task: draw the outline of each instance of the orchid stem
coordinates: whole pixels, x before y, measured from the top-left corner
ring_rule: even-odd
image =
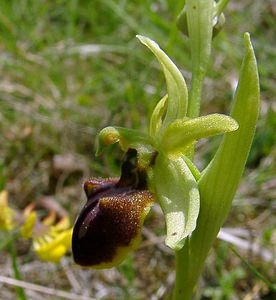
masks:
[[[189,282],[189,272],[190,268],[189,263],[189,238],[187,238],[185,242],[185,244],[183,248],[175,253],[176,263],[176,280],[173,295],[173,300],[187,300],[192,298],[193,293],[193,289],[190,288],[191,286]]]
[[[203,82],[204,78],[203,74],[194,74],[192,78],[191,88],[189,96],[189,103],[188,107],[187,116],[190,118],[198,117],[200,112],[201,95],[202,91]]]
[[[211,53],[211,49],[213,25],[214,5],[213,0],[187,0],[186,4],[188,32],[190,41],[192,64],[192,77],[191,88],[189,92],[189,99],[188,104],[187,117],[192,118],[198,117],[200,112],[201,98],[204,78],[206,74]],[[197,270],[199,265],[195,266],[191,264],[191,251],[190,238],[187,236],[184,247],[179,251],[175,251],[176,263],[176,281],[173,296],[173,300],[191,300],[193,296],[196,285],[202,266]],[[194,154],[194,148],[187,153],[188,159],[193,160]]]

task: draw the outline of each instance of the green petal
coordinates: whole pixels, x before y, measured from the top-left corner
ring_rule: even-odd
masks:
[[[201,138],[204,138],[236,130],[238,129],[238,125],[236,121],[232,118],[228,116],[220,114],[213,114],[209,115],[191,119],[180,119],[175,121],[165,130],[161,140],[161,145],[163,150],[167,152],[184,152],[196,141]]]
[[[184,79],[181,73],[175,65],[167,55],[162,51],[157,43],[150,39],[141,35],[137,35],[137,38],[145,45],[150,49],[159,61],[163,69],[164,74],[166,79],[168,94],[168,101],[166,114],[164,120],[163,127],[165,127],[177,118],[181,118],[185,116],[187,111],[188,102],[188,93],[186,84]]]
[[[98,139],[97,146],[96,155],[100,154],[105,146],[117,143],[118,142],[121,148],[125,153],[129,148],[137,150],[138,154],[138,162],[139,166],[146,169],[151,162],[154,151],[155,152],[152,146],[153,142],[149,136],[140,132],[136,130],[119,127],[107,127],[102,129],[98,135]]]
[[[156,195],[165,216],[167,230],[167,234],[165,242],[169,247],[175,250],[178,250],[182,248],[185,242],[185,238],[196,228],[196,222],[199,212],[199,208],[200,198],[196,180],[195,179],[185,161],[182,157],[173,160],[166,157],[165,155],[159,154],[156,160],[153,170],[153,178],[151,182],[151,185]]]
[[[149,131],[149,135],[153,137],[158,133],[162,125],[162,118],[167,107],[167,105],[168,95],[165,95],[157,104],[153,112],[151,117]]]
[[[129,129],[121,127],[107,127],[103,129],[102,129],[98,135],[98,143],[97,148],[96,155],[99,155],[102,151],[104,146],[110,145],[119,142],[121,149],[125,152],[130,148],[136,149],[140,147],[144,144],[145,145],[150,144],[150,140],[148,136],[141,133],[141,132],[131,129]]]

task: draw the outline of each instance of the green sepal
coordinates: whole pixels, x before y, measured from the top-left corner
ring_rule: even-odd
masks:
[[[209,115],[191,119],[186,118],[177,120],[167,127],[164,132],[162,136],[161,141],[162,148],[165,152],[170,153],[185,153],[194,142],[201,138],[204,138],[220,134],[227,132],[234,131],[238,129],[238,125],[236,121],[232,118],[228,116],[220,114],[213,114]]]
[[[166,113],[163,119],[163,127],[165,128],[169,124],[176,119],[184,117],[186,115],[188,103],[188,92],[186,84],[184,79],[180,71],[168,56],[164,52],[155,41],[141,35],[137,35],[137,37],[140,41],[142,43],[149,48],[156,57],[160,63],[163,69],[164,74],[166,79],[168,93],[168,97]]]
[[[159,153],[156,159],[153,169],[153,176],[150,180],[150,186],[157,198],[164,213],[167,231],[165,243],[166,245],[175,250],[180,250],[183,246],[185,242],[185,238],[195,230],[197,218],[199,213],[200,197],[196,180],[183,158],[171,159],[164,155]]]

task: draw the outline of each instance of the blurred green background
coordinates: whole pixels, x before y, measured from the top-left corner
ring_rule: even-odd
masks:
[[[97,132],[108,124],[146,130],[149,118],[155,104],[166,92],[165,81],[157,61],[135,38],[136,33],[143,34],[157,41],[181,70],[189,85],[191,65],[188,39],[177,30],[175,21],[185,1],[162,0],[158,1],[94,0],[59,0],[54,1],[32,0],[0,1],[0,188],[8,189],[12,206],[20,209],[44,196],[49,196],[66,208],[73,222],[84,200],[81,183],[90,176],[118,176],[122,153],[116,146],[108,148],[101,157],[95,158],[95,143]],[[237,82],[243,51],[243,32],[250,31],[259,66],[261,89],[261,110],[259,123],[243,180],[227,222],[226,227],[241,229],[236,235],[256,244],[275,256],[276,233],[275,228],[276,160],[276,3],[272,0],[263,1],[231,0],[225,12],[226,22],[224,29],[215,39],[210,68],[205,82],[202,107],[202,114],[214,112],[229,113],[233,91]],[[164,227],[160,212],[156,208],[147,222],[143,246],[116,270],[103,271],[83,270],[73,264],[69,255],[59,266],[40,262],[31,254],[27,245],[22,246],[18,256],[24,280],[77,293],[83,293],[97,299],[167,299],[173,284],[172,271],[174,267],[173,254],[160,243]],[[273,299],[272,292],[229,248],[229,244],[219,241],[210,255],[202,285],[204,299]],[[275,280],[270,261],[250,250],[246,251],[236,247],[238,251],[270,281]],[[201,170],[206,165],[218,147],[220,138],[200,141],[195,162]],[[2,275],[10,276],[10,262],[4,253],[0,265]],[[0,299],[14,299],[14,289],[5,285],[0,291]],[[60,299],[51,295],[44,299]],[[29,299],[39,298],[38,293]]]

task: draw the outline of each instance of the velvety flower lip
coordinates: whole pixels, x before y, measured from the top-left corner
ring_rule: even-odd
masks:
[[[87,202],[81,212],[74,226],[72,241],[72,250],[74,259],[77,264],[84,266],[90,266],[96,268],[109,268],[119,264],[125,257],[129,251],[137,247],[141,237],[141,230],[144,219],[154,201],[153,195],[145,189],[144,184],[140,183],[135,158],[137,153],[130,151],[122,166],[122,174],[120,179],[106,179],[92,178],[84,183],[84,188],[87,198]]]

